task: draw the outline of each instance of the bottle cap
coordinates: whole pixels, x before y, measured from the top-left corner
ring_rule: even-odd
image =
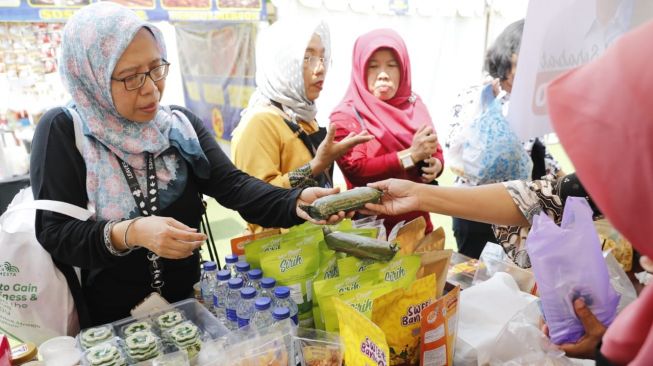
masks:
[[[206,261],[208,262],[204,262],[203,267],[204,271],[213,271],[217,269],[217,265],[216,263],[211,261]]]
[[[245,287],[240,290],[241,298],[246,299],[252,299],[256,297],[257,292],[255,288],[251,287]]]
[[[243,282],[242,278],[233,278],[229,280],[228,281],[228,285],[230,289],[239,289],[243,286]]]
[[[225,256],[225,259],[226,263],[230,264],[237,263],[239,258],[237,257],[239,256],[232,254],[228,254],[230,255]]]

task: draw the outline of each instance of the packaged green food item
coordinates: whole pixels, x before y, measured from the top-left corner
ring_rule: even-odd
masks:
[[[385,366],[389,365],[390,355],[385,335],[381,329],[364,316],[347,304],[335,298],[334,303],[334,308],[336,312],[340,330],[340,336],[345,348],[345,364],[352,366],[366,365]]]
[[[346,276],[351,275],[369,270],[378,270],[383,267],[384,263],[371,259],[363,259],[352,256],[347,257],[343,258],[337,260],[338,269],[340,276]]]
[[[325,329],[324,319],[320,308],[320,304],[330,297],[347,292],[364,288],[368,288],[372,286],[376,283],[378,277],[378,273],[371,271],[364,273],[359,273],[348,276],[343,276],[326,280],[317,281],[313,283],[315,301],[313,303],[313,312],[315,320],[315,326],[319,329]]]
[[[351,291],[335,296],[331,296],[321,301],[320,306],[326,330],[334,332],[338,330],[338,323],[336,317],[333,299],[337,298],[348,304],[358,311],[366,317],[371,319],[374,300],[375,299],[393,290],[389,283],[383,283]]]
[[[253,270],[255,268],[260,269],[261,267],[260,262],[260,258],[262,253],[270,252],[279,250],[281,248],[281,244],[285,234],[280,234],[278,235],[270,236],[255,240],[245,244],[245,254],[246,260],[250,265]]]
[[[293,248],[304,245],[316,245],[319,241],[323,240],[323,236],[320,230],[316,230],[298,235],[287,233],[263,238],[255,240],[249,243],[245,244],[245,251],[246,261],[250,264],[251,268],[261,268],[260,259],[263,253],[275,251],[281,249],[282,245],[288,248]]]
[[[291,289],[291,296],[298,306],[299,312],[299,324],[303,327],[313,327],[312,304],[312,280],[317,270],[319,263],[319,254],[316,242],[315,244],[307,244],[299,246],[283,244],[279,250],[265,253],[261,256],[261,267],[266,276],[275,278],[278,285],[286,286]]]
[[[334,251],[330,250],[321,241],[319,245],[320,259],[320,264],[317,272],[313,280],[313,295],[315,300],[313,302],[313,316],[316,328],[320,329],[324,329],[324,326],[318,302],[316,301],[317,297],[314,284],[318,281],[320,281],[339,277],[339,273],[337,263],[337,257]]]
[[[322,231],[322,225],[318,225],[314,224],[309,221],[307,221],[301,224],[292,227],[288,230],[288,234],[295,235],[302,235],[305,233],[316,231]],[[353,228],[353,221],[350,219],[344,219],[338,223],[334,225],[329,225],[333,230],[342,231],[347,231]]]
[[[320,262],[314,281],[318,281],[330,279],[334,278],[339,277],[339,269],[337,263],[338,259],[334,251],[329,250],[325,251],[319,251],[320,258]]]
[[[432,274],[413,282],[407,289],[400,288],[378,297],[373,300],[373,308],[371,320],[385,332],[390,352],[390,365],[413,366],[419,365],[420,359],[420,345],[421,311],[436,300],[436,276]]]
[[[394,259],[386,263],[381,264],[379,271],[379,281],[392,283],[394,288],[406,288],[415,281],[417,273],[421,264],[421,260],[420,256],[414,255],[407,256],[398,256]]]

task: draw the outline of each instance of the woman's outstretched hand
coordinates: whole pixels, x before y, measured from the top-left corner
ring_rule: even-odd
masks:
[[[419,198],[416,193],[416,189],[419,184],[406,180],[392,179],[367,184],[369,186],[383,191],[383,195],[379,204],[369,203],[365,205],[365,209],[360,211],[361,213],[373,215],[375,214],[396,215],[414,211],[419,211]]]

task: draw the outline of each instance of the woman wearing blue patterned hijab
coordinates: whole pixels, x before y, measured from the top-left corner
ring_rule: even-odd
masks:
[[[64,30],[60,68],[62,79],[73,99],[73,108],[54,108],[43,116],[35,132],[30,174],[35,198],[63,201],[94,210],[95,214],[90,221],[82,221],[48,211],[37,211],[35,234],[68,280],[82,327],[110,322],[128,316],[130,310],[152,292],[158,292],[171,303],[192,296],[192,287],[199,279],[199,248],[207,236],[196,231],[203,211],[201,195],[213,196],[221,205],[238,211],[247,221],[271,227],[289,227],[309,218],[297,205],[337,191],[315,188],[290,190],[277,188],[251,177],[235,168],[197,117],[183,107],[159,105],[168,69],[165,46],[160,31],[152,25],[141,20],[130,10],[112,2],[99,2],[81,9],[68,22]],[[81,284],[76,278],[73,266],[82,268]],[[329,222],[336,222],[345,216],[341,213],[330,218]],[[75,120],[82,132],[76,140]]]

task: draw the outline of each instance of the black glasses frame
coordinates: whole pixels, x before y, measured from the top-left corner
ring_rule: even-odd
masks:
[[[111,77],[111,79],[115,81],[122,82],[124,85],[126,90],[131,91],[139,89],[143,86],[147,77],[150,77],[151,80],[155,82],[162,80],[166,78],[169,70],[170,63],[164,60],[162,64],[146,72],[140,73],[136,73],[120,79]],[[127,81],[140,76],[142,75],[141,81],[139,86],[130,88],[127,84]],[[154,78],[151,74],[163,68],[163,75],[159,78]]]

